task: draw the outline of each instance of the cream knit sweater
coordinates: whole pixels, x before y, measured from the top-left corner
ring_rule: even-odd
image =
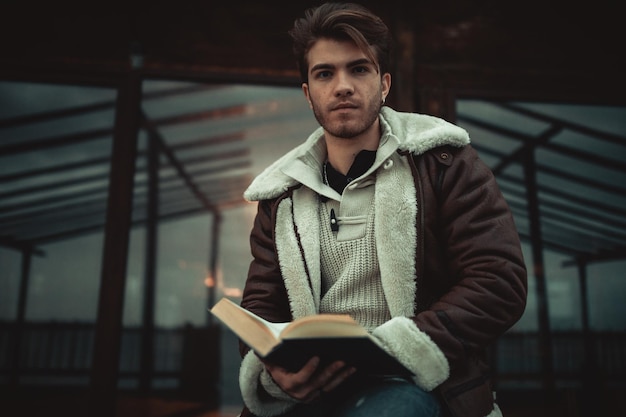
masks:
[[[390,320],[391,316],[387,305],[381,280],[374,233],[374,181],[357,179],[344,190],[341,203],[335,200],[320,201],[319,206],[322,289],[322,296],[320,304],[320,313],[339,313],[348,314],[370,331]],[[329,220],[331,208],[338,214],[339,231],[333,232]]]

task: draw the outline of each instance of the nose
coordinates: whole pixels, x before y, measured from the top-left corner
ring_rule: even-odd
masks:
[[[342,71],[340,71],[336,74],[335,81],[336,81],[335,86],[335,97],[349,96],[354,93],[354,87],[350,79],[349,75]]]

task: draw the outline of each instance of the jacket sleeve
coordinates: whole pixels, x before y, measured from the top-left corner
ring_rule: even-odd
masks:
[[[436,296],[426,309],[413,318],[419,329],[427,334],[445,355],[452,370],[483,350],[517,321],[525,310],[527,289],[527,276],[518,233],[512,215],[491,171],[479,158],[475,150],[470,145],[459,148],[450,148],[447,167],[442,176],[438,175],[428,184],[441,189],[431,193],[439,201],[424,209],[432,230],[427,232],[425,245],[433,244],[437,247],[427,247],[424,273],[433,276],[425,276],[423,281],[436,283],[431,290]],[[436,267],[428,267],[429,258],[441,258]],[[433,178],[432,172],[426,176]]]
[[[259,201],[257,213],[250,236],[250,245],[252,257],[244,290],[241,306],[271,322],[286,322],[292,320],[287,294],[282,277],[278,260],[274,237],[275,212],[276,201]]]
[[[485,348],[517,321],[525,310],[527,289],[526,270],[518,235],[511,212],[500,191],[491,170],[481,161],[473,148],[468,145],[461,148],[436,148],[414,159],[419,206],[418,222],[421,226],[417,247],[415,315],[411,317],[395,317],[375,329],[373,333],[390,353],[415,373],[414,382],[426,390],[437,389],[452,415],[477,417],[502,415],[494,401],[487,365],[483,360]]]

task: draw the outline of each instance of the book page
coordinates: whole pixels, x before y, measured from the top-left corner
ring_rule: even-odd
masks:
[[[289,322],[279,323],[273,323],[266,320],[245,309],[242,308],[242,310],[256,320],[260,322],[274,335],[276,339],[279,339],[280,333],[290,324]]]
[[[275,346],[278,341],[276,334],[277,330],[275,326],[258,316],[245,309],[226,298],[222,298],[210,311],[233,331],[242,340],[250,347],[256,351],[261,355],[265,355]]]
[[[340,314],[319,314],[300,318],[290,323],[285,327],[280,336],[283,339],[322,337],[361,337],[369,335],[367,331],[348,315]]]

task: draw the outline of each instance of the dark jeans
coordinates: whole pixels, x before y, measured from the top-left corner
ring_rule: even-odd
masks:
[[[434,395],[423,390],[411,382],[397,378],[392,379],[380,379],[355,381],[325,395],[319,400],[313,403],[300,405],[288,413],[284,414],[283,417],[438,417],[440,413],[440,406]]]

